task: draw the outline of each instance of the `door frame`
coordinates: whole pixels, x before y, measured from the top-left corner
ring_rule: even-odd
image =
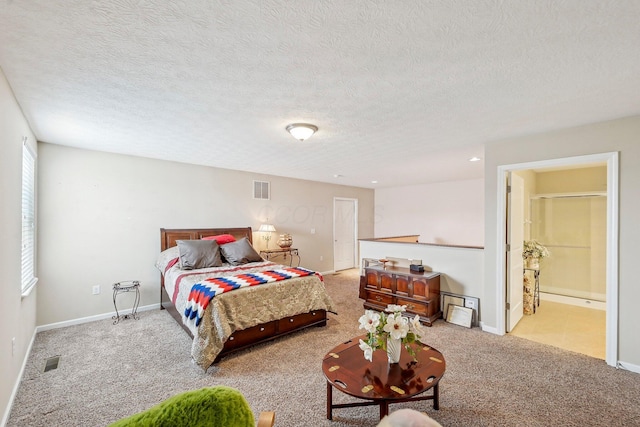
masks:
[[[524,233],[524,179],[520,176],[512,171],[507,174],[507,184],[510,188],[506,195],[507,200],[506,233],[505,243],[509,245],[509,250],[505,251],[506,274],[505,281],[505,302],[510,305],[508,309],[505,307],[506,316],[505,321],[506,332],[511,332],[524,316],[523,275],[522,273],[523,269],[522,249]],[[518,207],[514,202],[514,194],[518,194],[521,203],[519,207],[519,215],[512,215]],[[516,292],[517,303],[514,307],[514,291]],[[519,189],[514,181],[518,181],[521,186]],[[519,241],[513,237],[520,237]],[[514,281],[514,275],[518,278]],[[514,226],[516,220],[518,225]],[[518,319],[514,322],[515,316]]]
[[[358,244],[358,199],[356,198],[334,197],[333,200],[333,271],[336,271],[335,266],[336,242],[336,201],[352,201],[354,208],[353,224],[354,236],[353,234],[354,242],[354,250],[353,257],[354,267],[357,267],[359,265],[358,254],[359,245]]]
[[[507,221],[506,204],[506,172],[531,169],[559,167],[559,168],[585,164],[607,162],[607,211],[606,268],[606,351],[605,362],[611,366],[617,366],[618,360],[618,299],[619,279],[618,274],[619,256],[618,252],[619,206],[619,152],[614,152],[554,159],[541,161],[498,166],[497,189],[497,225],[496,278],[497,288],[496,303],[497,325],[496,332],[500,335],[506,334],[506,263],[504,255],[506,250],[506,225]]]

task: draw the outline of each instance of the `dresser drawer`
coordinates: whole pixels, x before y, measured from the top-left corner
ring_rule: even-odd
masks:
[[[429,305],[429,301],[422,301],[418,302],[411,300],[405,299],[398,297],[397,300],[397,305],[406,305],[406,309],[407,313],[418,314],[425,317],[430,315]]]
[[[379,305],[383,305],[385,306],[394,303],[394,296],[391,294],[367,291],[366,300],[368,302]]]
[[[234,332],[224,344],[224,349],[232,349],[244,346],[245,345],[271,337],[276,334],[276,321],[270,322]]]
[[[311,312],[281,319],[277,321],[278,323],[278,332],[279,334],[287,332],[298,328],[302,326],[308,325],[316,322],[320,322],[326,318],[326,311],[322,310],[313,310]]]

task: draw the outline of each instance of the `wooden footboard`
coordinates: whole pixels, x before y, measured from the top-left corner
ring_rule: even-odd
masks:
[[[226,342],[223,349],[214,362],[219,360],[223,356],[232,352],[240,350],[256,344],[268,341],[287,334],[292,333],[311,326],[326,326],[327,316],[325,310],[315,310],[310,312],[288,317],[234,332]],[[200,239],[207,236],[222,234],[230,234],[237,238],[245,237],[252,241],[252,231],[250,226],[241,228],[219,228],[197,229],[161,229],[161,251],[176,245],[176,240]],[[189,329],[182,321],[182,313],[178,312],[165,289],[163,277],[161,275],[161,309],[166,309],[181,327],[193,338],[193,335]]]

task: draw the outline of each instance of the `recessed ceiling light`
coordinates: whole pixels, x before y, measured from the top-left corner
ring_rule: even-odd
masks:
[[[333,177],[336,178],[341,178],[344,176],[339,174],[334,174]]]
[[[477,157],[473,156],[475,157],[470,158],[469,161],[472,162],[476,162],[481,160],[481,158]]]
[[[376,184],[379,182],[376,180],[372,180],[371,182],[372,184]]]

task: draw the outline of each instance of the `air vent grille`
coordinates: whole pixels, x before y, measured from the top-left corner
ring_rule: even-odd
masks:
[[[60,359],[61,356],[57,355],[59,356],[54,356],[46,359],[45,362],[44,372],[47,372],[58,368],[59,363]]]
[[[268,200],[270,199],[270,183],[265,181],[253,181],[253,199]]]

